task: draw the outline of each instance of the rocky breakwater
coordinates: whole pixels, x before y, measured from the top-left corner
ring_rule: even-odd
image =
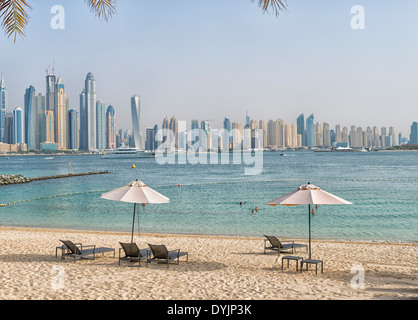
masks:
[[[0,175],[0,185],[20,184],[27,183],[31,181],[32,180],[21,175],[12,174],[8,174],[6,175]]]
[[[110,172],[108,171],[93,171],[95,172],[81,173],[67,174],[61,175],[57,175],[44,177],[30,178],[25,177],[21,175],[12,174],[8,175],[0,175],[0,186],[3,185],[9,185],[18,184],[29,183],[29,182],[45,180],[56,179],[68,178],[85,176],[94,175],[108,174]]]

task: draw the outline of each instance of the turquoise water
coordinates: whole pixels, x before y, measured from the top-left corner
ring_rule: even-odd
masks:
[[[139,232],[204,234],[242,236],[261,236],[265,234],[273,234],[281,237],[306,238],[308,234],[308,210],[307,206],[287,207],[270,207],[266,203],[295,189],[308,181],[355,204],[351,206],[320,206],[312,220],[312,237],[318,239],[365,240],[376,241],[418,241],[417,223],[418,219],[418,152],[325,153],[303,152],[288,152],[286,157],[276,153],[264,153],[263,172],[256,176],[244,176],[244,165],[192,165],[188,164],[160,165],[153,159],[136,159],[136,169],[132,168],[132,160],[121,159],[115,160],[103,159],[99,156],[61,156],[49,161],[41,157],[20,157],[0,158],[0,174],[16,173],[29,177],[44,176],[69,173],[69,162],[72,162],[72,173],[104,170],[109,170],[111,174],[34,182],[29,184],[8,186],[0,186],[0,205],[19,201],[22,203],[0,208],[0,225],[11,226],[131,232],[133,205],[100,199],[103,190],[115,189],[137,178],[171,199],[171,204],[149,205],[140,208]],[[258,212],[252,214],[251,209],[258,207]],[[67,195],[80,192],[84,194]]]

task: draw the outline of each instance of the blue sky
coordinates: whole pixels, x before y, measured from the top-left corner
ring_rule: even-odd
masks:
[[[118,0],[117,13],[108,23],[95,18],[83,0],[44,0],[31,2],[30,21],[24,39],[18,39],[16,43],[0,35],[0,69],[7,84],[9,95],[9,109],[23,105],[24,90],[33,84],[38,92],[45,93],[45,69],[55,61],[55,74],[64,78],[71,107],[78,109],[78,95],[82,91],[87,73],[92,71],[96,80],[98,98],[114,106],[118,114],[119,127],[130,128],[130,97],[134,94],[140,95],[142,102],[142,128],[161,123],[164,117],[176,116],[179,120],[204,119],[215,120],[214,126],[220,127],[224,117],[244,123],[246,109],[254,119],[281,119],[294,124],[299,113],[315,113],[315,121],[352,126],[393,126],[408,135],[411,123],[418,120],[418,1],[410,0],[391,1],[381,0],[288,0],[289,11],[277,17],[262,13],[255,2],[239,0],[165,0],[157,1],[135,0]],[[66,30],[52,30],[50,25],[52,5],[61,5],[65,8]],[[353,5],[362,5],[365,10],[365,30],[352,30],[350,23],[353,16],[350,11]]]

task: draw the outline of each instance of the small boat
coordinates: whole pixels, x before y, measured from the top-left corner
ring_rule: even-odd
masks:
[[[56,158],[54,157],[47,157],[43,159],[47,160],[53,160]]]

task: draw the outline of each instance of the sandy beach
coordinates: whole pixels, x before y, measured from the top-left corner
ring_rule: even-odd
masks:
[[[141,248],[147,247],[147,243],[167,245],[168,249],[178,249],[189,252],[189,262],[181,261],[179,265],[173,265],[167,270],[166,265],[153,263],[139,267],[136,263],[124,262],[119,267],[118,262],[119,242],[129,242],[131,236],[126,233],[31,229],[0,227],[0,299],[5,300],[121,300],[290,300],[389,299],[418,299],[418,244],[324,241],[312,241],[313,258],[324,260],[324,273],[316,275],[313,266],[308,272],[296,273],[294,261],[290,263],[290,268],[281,269],[281,262],[276,253],[263,254],[264,238],[242,238],[207,236],[141,234],[135,240]],[[116,249],[116,259],[111,253],[93,260],[79,260],[74,264],[71,259],[63,261],[55,257],[55,248],[60,245],[60,239],[101,247],[112,247]],[[360,275],[357,270],[364,270],[364,287],[359,287],[355,277]],[[308,254],[302,249],[296,253],[306,258]],[[303,239],[297,243],[307,243]]]

